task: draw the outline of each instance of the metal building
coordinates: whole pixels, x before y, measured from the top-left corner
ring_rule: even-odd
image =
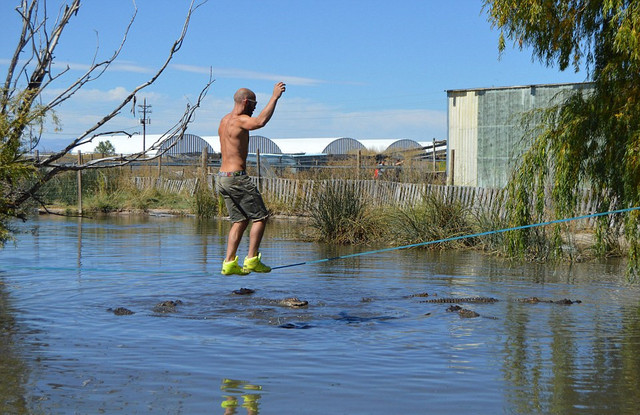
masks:
[[[249,137],[249,142],[248,153],[256,153],[258,149],[261,154],[282,154],[280,147],[272,140],[268,138],[263,136],[256,135]]]
[[[207,142],[197,135],[191,134],[184,134],[182,137],[178,136],[173,136],[163,141],[159,147],[159,151],[169,148],[166,154],[172,156],[182,155],[191,156],[199,156],[202,152],[203,148],[206,147],[209,154],[213,154],[214,150]]]
[[[341,155],[348,154],[355,151],[360,150],[364,150],[367,148],[360,142],[352,138],[347,137],[343,137],[335,140],[325,147],[322,153],[326,154]]]
[[[400,150],[418,149],[423,148],[421,144],[414,140],[406,139],[401,139],[394,142],[387,147],[387,151]]]
[[[448,130],[447,173],[453,185],[500,188],[505,186],[516,162],[530,143],[523,142],[523,130],[520,124],[523,114],[534,109],[547,107],[560,102],[571,94],[588,91],[592,88],[592,83],[574,83],[572,84],[546,84],[525,86],[448,90]]]

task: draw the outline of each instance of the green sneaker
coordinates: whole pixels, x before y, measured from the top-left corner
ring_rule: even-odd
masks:
[[[226,275],[246,275],[250,273],[250,270],[245,270],[239,266],[238,261],[237,255],[234,260],[229,262],[223,260],[223,264],[221,274]]]
[[[257,253],[259,254],[255,257],[251,258],[245,257],[243,268],[244,271],[252,272],[267,273],[271,271],[271,267],[266,265],[261,262],[261,253]]]

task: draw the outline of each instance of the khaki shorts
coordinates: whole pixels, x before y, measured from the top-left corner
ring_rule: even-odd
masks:
[[[224,198],[225,202],[231,221],[235,223],[247,220],[259,221],[268,217],[269,213],[257,188],[248,175],[242,175],[238,176],[216,176],[216,189]]]

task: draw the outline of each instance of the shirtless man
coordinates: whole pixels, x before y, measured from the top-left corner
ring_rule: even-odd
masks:
[[[285,90],[285,84],[281,81],[275,85],[271,99],[257,117],[252,117],[257,104],[255,93],[243,87],[234,94],[234,109],[221,120],[218,132],[220,138],[222,162],[216,183],[216,189],[224,198],[232,223],[229,233],[226,254],[221,273],[225,275],[245,275],[251,272],[270,272],[271,268],[262,263],[259,248],[269,214],[258,190],[246,173],[246,161],[248,152],[249,132],[264,127],[273,115],[277,102]],[[242,268],[238,263],[237,251],[244,232],[248,226],[249,220],[253,221],[250,231],[249,249]]]

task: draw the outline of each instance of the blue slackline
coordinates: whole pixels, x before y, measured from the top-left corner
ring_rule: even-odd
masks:
[[[307,261],[271,267],[272,270],[288,268],[297,266],[308,265],[336,260],[349,258],[422,246],[488,235],[523,229],[545,226],[553,224],[566,222],[608,215],[628,212],[636,210],[640,210],[640,206],[603,212],[556,220],[495,230],[446,238],[430,241],[400,246],[368,251],[357,253],[315,260]],[[8,269],[24,269],[41,270],[64,271],[75,271],[80,270],[84,271],[111,272],[114,270],[95,268],[53,267],[21,266],[15,266],[4,264],[1,268]],[[127,270],[128,273],[148,273],[165,274],[169,275],[174,274],[184,274],[191,271],[171,271],[155,270],[153,271],[141,269],[142,270]],[[197,272],[197,274],[207,274],[204,272]]]
[[[307,265],[354,257],[391,251],[440,243],[500,233],[517,230],[544,226],[552,224],[567,222],[595,217],[627,212],[640,209],[640,207],[635,207],[622,209],[599,213],[590,214],[581,216],[550,221],[495,230],[478,233],[452,237],[436,240],[400,246],[368,251],[352,254],[344,255],[333,257],[272,267],[272,270],[292,267],[296,266]]]

